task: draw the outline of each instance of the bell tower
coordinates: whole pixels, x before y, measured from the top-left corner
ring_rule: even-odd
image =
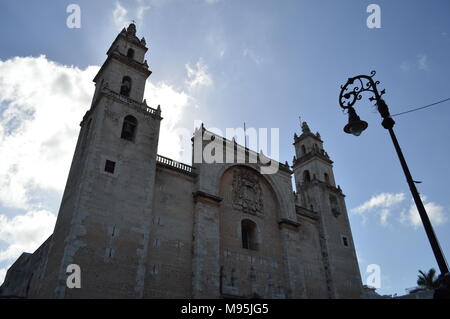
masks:
[[[295,183],[297,192],[296,205],[306,209],[318,215],[318,227],[323,266],[325,273],[329,298],[359,298],[362,292],[362,284],[345,203],[345,196],[340,187],[336,185],[333,169],[333,162],[325,150],[319,133],[312,133],[307,123],[302,122],[302,135],[294,134],[294,144],[296,156],[294,158],[293,167]]]
[[[308,183],[315,179],[334,187],[336,186],[333,173],[332,164],[333,164],[323,147],[323,142],[319,133],[312,133],[307,123],[303,121],[302,126],[302,133],[300,136],[294,135],[295,156],[294,161],[294,174],[297,190],[304,182]]]
[[[107,58],[94,80],[96,86],[92,104],[82,120],[80,132],[51,243],[40,295],[52,298],[101,298],[107,290],[110,297],[125,298],[141,298],[143,294],[146,266],[145,262],[148,249],[149,231],[152,215],[157,152],[161,115],[161,108],[150,108],[143,99],[146,81],[151,73],[145,57],[147,50],[145,39],[136,37],[136,26],[131,24],[119,33],[107,53]],[[78,265],[81,273],[81,289],[69,289],[66,284],[67,276],[67,266],[72,264]]]
[[[96,85],[96,89],[93,101],[94,104],[102,88],[106,87],[123,96],[138,102],[142,102],[144,94],[146,79],[150,76],[151,72],[145,59],[145,55],[148,49],[146,46],[146,40],[142,37],[140,40],[136,35],[136,25],[130,24],[128,28],[121,31],[115,39],[107,52],[107,58],[100,70],[94,79]]]

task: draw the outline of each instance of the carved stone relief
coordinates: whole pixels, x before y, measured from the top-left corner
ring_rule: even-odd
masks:
[[[256,215],[263,215],[263,208],[262,189],[260,184],[259,177],[254,173],[245,169],[235,169],[233,177],[233,208],[237,209],[249,214]]]

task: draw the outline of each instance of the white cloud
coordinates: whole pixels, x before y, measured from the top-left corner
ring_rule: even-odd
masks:
[[[430,220],[434,226],[438,226],[443,224],[447,222],[448,218],[445,213],[444,207],[436,203],[432,202],[427,202],[427,198],[424,196],[422,196],[422,200],[424,204],[426,212]],[[408,210],[401,213],[400,220],[404,225],[412,226],[416,229],[423,224],[414,202],[412,202]]]
[[[410,61],[404,61],[400,64],[400,68],[402,72],[407,72],[411,70],[411,68],[416,68],[416,66],[418,70],[427,71],[429,70],[429,65],[428,56],[424,54],[418,54],[416,60],[412,62]]]
[[[388,219],[391,214],[391,209],[396,205],[402,202],[406,198],[404,193],[393,194],[389,193],[380,193],[382,194],[372,196],[369,200],[365,202],[361,205],[353,209],[352,208],[352,213],[358,214],[362,216],[364,221],[367,219],[366,214],[372,212],[378,215],[379,221],[384,226],[388,225]]]
[[[382,194],[372,196],[369,200],[365,202],[361,205],[351,210],[352,213],[362,215],[364,223],[367,219],[367,215],[372,213],[377,216],[381,225],[385,226],[389,225],[389,220],[394,210],[400,212],[398,220],[404,225],[416,228],[422,224],[420,217],[413,201],[411,205],[404,207],[409,204],[404,202],[406,197],[404,193],[399,193],[395,194],[389,193],[380,193]],[[434,202],[427,202],[426,196],[422,196],[422,199],[427,212],[430,219],[434,225],[438,226],[446,223],[448,219],[445,213],[444,207]]]
[[[178,91],[168,84],[163,82],[155,84],[151,82],[147,82],[145,98],[149,101],[158,101],[161,105],[163,119],[161,123],[161,129],[158,148],[158,153],[176,160],[186,162],[190,162],[189,154],[190,150],[186,148],[190,146],[190,139],[192,135],[192,130],[180,127],[180,123],[183,117],[183,113],[188,107],[192,106],[193,98],[184,91]]]
[[[89,67],[83,70],[73,67],[63,66],[48,60],[43,55],[37,58],[30,57],[16,58],[0,62],[0,129],[0,151],[2,164],[0,168],[0,202],[3,206],[21,209],[32,209],[33,193],[36,189],[47,191],[61,191],[67,176],[79,128],[78,122],[88,108],[93,90],[92,79],[99,67]]]
[[[145,14],[147,10],[151,9],[150,3],[153,5],[161,5],[160,1],[154,1],[136,0],[136,5],[132,7],[134,9],[131,13],[129,9],[128,9],[119,1],[116,2],[114,9],[112,13],[113,19],[114,24],[117,30],[119,31],[126,27],[131,23],[134,18],[141,27],[144,22]]]
[[[423,70],[425,71],[429,70],[428,59],[428,57],[426,55],[422,54],[420,55],[418,55],[418,59],[417,61],[419,70]]]
[[[4,215],[0,215],[0,241],[1,241],[7,244],[7,248],[0,251],[0,262],[7,261],[11,261],[16,259],[24,252],[32,253],[51,235],[56,221],[55,215],[50,212],[45,210],[39,211],[32,211],[23,215],[19,215],[9,218]]]
[[[391,214],[390,210],[385,208],[380,211],[380,223],[385,226],[388,225],[388,218],[389,218]]]
[[[120,2],[116,2],[115,8],[113,12],[113,17],[114,23],[117,29],[120,30],[127,26],[130,22],[127,17],[128,11],[124,8]]]
[[[14,261],[24,252],[33,253],[52,233],[56,220],[55,215],[48,211],[41,210],[39,211],[32,211],[24,215],[18,215],[12,218],[8,218],[6,215],[0,215],[0,243],[4,244],[5,248],[0,250],[0,263],[5,267],[0,269],[0,285],[3,283],[7,270]]]
[[[151,8],[151,6],[147,5],[146,4],[144,0],[137,0],[138,4],[137,8],[136,9],[136,18],[139,20],[143,20],[145,15],[145,12]]]
[[[186,82],[191,89],[196,88],[203,87],[208,87],[213,85],[213,81],[211,76],[208,72],[208,67],[204,62],[202,58],[200,58],[193,68],[189,63],[185,65],[187,72],[188,78]]]
[[[92,79],[100,67],[92,66],[84,70],[54,63],[42,56],[37,58],[29,57],[0,61],[0,118],[0,151],[2,162],[0,169],[0,203],[6,207],[25,209],[37,208],[33,202],[37,190],[61,192],[65,184],[79,130],[79,123],[89,107],[94,88]],[[163,116],[159,145],[163,155],[172,156],[179,160],[181,144],[174,131],[182,117],[183,110],[190,105],[192,98],[182,90],[178,91],[169,84],[162,82],[154,84],[148,80],[146,94],[147,102],[162,104]]]
[[[375,208],[389,208],[394,205],[401,202],[406,198],[404,193],[393,194],[389,193],[380,193],[382,194],[372,196],[369,200],[365,202],[351,211],[357,214],[361,214]]]
[[[7,268],[0,268],[0,285],[2,284],[6,276]]]

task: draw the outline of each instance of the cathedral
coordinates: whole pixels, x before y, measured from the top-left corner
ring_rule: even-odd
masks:
[[[361,298],[362,284],[343,193],[334,178],[332,161],[325,150],[319,133],[313,133],[305,122],[294,136],[295,155],[292,165],[279,163],[272,159],[279,169],[272,174],[262,174],[261,169],[266,163],[247,159],[259,158],[260,154],[210,132],[203,125],[193,133],[193,159],[190,166],[157,154],[160,128],[163,114],[160,107],[151,109],[143,99],[146,82],[151,73],[145,57],[147,48],[145,39],[136,37],[136,26],[131,24],[120,32],[107,52],[107,58],[95,78],[95,91],[90,108],[84,116],[53,234],[33,253],[23,253],[10,268],[0,289],[0,297],[29,298],[294,298]],[[196,142],[203,151],[210,143],[245,160],[207,162],[194,160]],[[72,269],[79,269],[79,285],[69,285]]]

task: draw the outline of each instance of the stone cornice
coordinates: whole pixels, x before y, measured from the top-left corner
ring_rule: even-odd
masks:
[[[127,35],[127,33],[123,31],[116,36],[116,37],[111,46],[107,52],[108,55],[114,47],[119,38],[123,38],[125,41],[130,42],[141,48],[147,52],[148,50],[148,48],[141,42],[137,36],[133,35]]]
[[[344,193],[343,195],[342,189],[338,186],[337,188],[331,185],[328,184],[326,185],[329,190],[334,193],[343,197],[347,196]]]
[[[147,116],[151,116],[153,118],[158,120],[162,120],[160,108],[156,109],[150,107],[144,103],[140,103],[128,97],[126,97],[115,92],[107,88],[103,88],[101,94],[111,98],[116,101],[122,103]]]
[[[200,200],[205,200],[213,203],[218,205],[223,200],[222,198],[202,191],[195,191],[197,192],[193,192],[194,203]]]
[[[326,152],[322,150],[313,150],[298,158],[296,158],[293,164],[293,166],[294,170],[296,166],[304,163],[314,158],[318,158],[322,160],[331,165],[333,164],[333,161],[331,160]]]
[[[319,220],[319,216],[313,211],[308,209],[301,206],[297,206],[296,204],[296,213],[301,216],[307,217],[317,221]]]
[[[149,70],[147,65],[145,64],[140,63],[127,57],[116,51],[109,54],[98,73],[96,75],[93,80],[96,84],[98,79],[98,78],[103,71],[111,60],[114,59],[142,73],[147,77],[151,76],[152,71]]]
[[[309,137],[310,137],[322,143],[324,143],[323,142],[320,137],[315,134],[311,133],[313,132],[307,132],[309,133],[304,133],[299,136],[295,136],[294,139],[294,145],[303,140]]]
[[[331,192],[343,197],[347,196],[344,194],[343,194],[342,190],[339,186],[337,187],[336,187],[325,182],[317,179],[314,179],[309,182],[305,182],[301,183],[301,187],[304,189],[307,189],[311,187],[318,186],[324,188],[325,188]]]
[[[112,52],[112,57],[116,59],[130,67],[135,69],[140,72],[145,74],[147,77],[151,75],[152,71],[148,69],[148,65],[145,63],[141,63],[124,55],[117,51]]]
[[[283,218],[281,218],[278,222],[279,226],[282,228],[286,228],[291,230],[298,231],[299,226],[300,228],[300,223],[289,219]]]

